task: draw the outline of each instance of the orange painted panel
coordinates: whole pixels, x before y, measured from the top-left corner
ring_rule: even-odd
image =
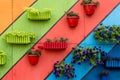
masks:
[[[0,0],[0,34],[5,30],[12,21],[12,0]]]
[[[0,34],[8,27],[9,27],[10,24],[23,12],[25,7],[29,6],[36,0],[0,0]]]

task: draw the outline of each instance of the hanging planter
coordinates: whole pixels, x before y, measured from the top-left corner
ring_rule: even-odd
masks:
[[[84,10],[86,14],[86,15],[90,15],[94,14],[96,8],[99,2],[94,2],[91,0],[83,0],[81,4],[83,5]]]
[[[38,11],[40,10],[33,8],[29,8],[25,11],[27,11],[27,18],[30,20],[50,20],[51,16],[51,10],[50,9],[46,9],[42,11]]]
[[[114,43],[120,43],[120,27],[115,25],[111,26],[105,26],[102,24],[99,25],[101,26],[96,29],[95,29],[94,33],[95,31],[94,38],[99,42],[112,43],[116,44]]]
[[[109,57],[111,58],[107,58],[105,61],[105,67],[108,68],[120,68],[120,58],[115,58]]]
[[[69,39],[65,38],[60,38],[60,40],[57,40],[53,42],[49,39],[48,38],[46,42],[44,42],[44,49],[55,49],[59,50],[62,49],[66,49],[67,47],[67,42],[65,42]]]
[[[101,55],[104,54],[105,54],[105,52],[101,50],[102,49],[96,47],[96,46],[92,48],[93,47],[87,47],[89,48],[85,47],[80,47],[82,46],[73,48],[73,58],[72,63],[78,63],[79,65],[83,62],[85,62],[90,61],[90,65],[91,64],[95,66],[98,64],[102,64],[103,62],[101,58]]]
[[[76,27],[78,24],[79,19],[79,15],[78,14],[73,12],[74,11],[71,11],[67,13],[67,21],[70,27]]]
[[[56,78],[58,78],[64,76],[69,80],[70,78],[70,80],[75,77],[76,77],[75,73],[75,69],[73,65],[71,64],[65,64],[67,63],[57,61],[54,65],[54,69],[53,72]],[[63,78],[63,80],[64,80],[64,79]]]
[[[31,32],[27,33],[23,32],[24,31],[14,31],[10,32],[4,35],[4,39],[5,39],[7,43],[14,44],[27,44],[31,43],[34,38],[35,38],[35,34],[33,33],[29,33]]]
[[[0,51],[0,65],[5,65],[6,63],[6,53],[4,51]]]
[[[30,64],[35,65],[38,63],[40,55],[41,55],[41,51],[40,50],[32,51],[34,50],[30,50],[26,53],[28,53],[28,59],[30,63]]]

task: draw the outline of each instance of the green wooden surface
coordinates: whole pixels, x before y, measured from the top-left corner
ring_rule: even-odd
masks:
[[[74,5],[77,1],[78,0],[38,0],[32,7],[39,9],[49,8],[53,9],[52,13],[51,20],[47,21],[31,21],[27,19],[27,14],[26,12],[22,15],[7,29],[0,37],[0,50],[2,50],[6,51],[7,57],[7,62],[4,66],[0,66],[0,78],[2,78],[6,72],[8,72],[11,67],[24,55],[26,51],[36,43],[50,28],[64,15],[65,11],[66,11]],[[36,34],[37,36],[35,40],[34,39],[33,43],[26,45],[12,45],[7,43],[2,39],[4,34],[10,31],[12,31],[13,30],[21,30],[27,32],[32,32]],[[63,7],[64,5],[64,9]],[[56,4],[53,4],[54,3]]]

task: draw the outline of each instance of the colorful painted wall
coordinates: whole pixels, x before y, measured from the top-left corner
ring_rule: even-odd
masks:
[[[63,77],[61,78],[56,78],[52,72],[54,63],[57,61],[63,61],[63,59],[66,63],[70,63],[72,59],[73,53],[72,48],[78,45],[79,46],[87,46],[87,47],[91,46],[91,47],[95,46],[99,47],[110,54],[111,56],[118,57],[120,56],[120,46],[115,44],[108,44],[100,43],[95,40],[93,36],[94,31],[101,23],[107,26],[112,25],[120,25],[119,20],[120,22],[120,0],[99,0],[99,4],[96,9],[94,14],[91,16],[87,16],[84,11],[83,9],[83,5],[80,5],[82,1],[83,0],[30,0],[0,0],[0,11],[1,15],[0,24],[1,24],[0,29],[0,50],[2,50],[6,52],[7,57],[6,64],[2,66],[0,66],[0,79],[3,80],[69,80]],[[54,39],[56,36],[56,38],[63,37],[68,38],[68,45],[67,49],[63,50],[49,50],[43,49],[41,50],[42,54],[37,65],[31,65],[28,60],[28,56],[26,52],[31,48],[33,48],[37,49],[42,46],[46,39],[47,38]],[[100,66],[92,66],[87,62],[88,63],[83,63],[80,65],[75,64],[75,72],[77,76],[72,80],[100,80],[99,75],[99,73],[103,70],[107,70],[103,67],[105,66],[98,65]],[[3,38],[5,34],[14,30],[21,30],[27,32],[32,32],[36,34],[36,37],[31,44],[24,45],[8,44]],[[51,19],[47,21],[32,21],[27,19],[27,13],[25,9],[30,6],[37,9],[42,10],[45,8],[51,8],[52,10],[51,15]],[[80,18],[77,26],[74,28],[69,27],[66,17],[68,16],[64,13],[68,11],[73,11],[79,14]],[[120,73],[120,69],[106,69],[110,71],[108,78],[108,80],[119,80]]]

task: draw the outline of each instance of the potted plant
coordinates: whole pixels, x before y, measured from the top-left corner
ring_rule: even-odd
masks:
[[[101,59],[101,54],[105,54],[105,52],[101,50],[101,49],[96,47],[96,46],[92,48],[93,47],[86,47],[78,46],[74,48],[73,49],[73,58],[72,63],[76,63],[81,64],[83,62],[90,61],[90,65],[91,64],[95,66],[98,64],[102,64],[103,62]]]
[[[81,3],[83,6],[84,10],[87,15],[92,15],[95,11],[96,6],[100,3],[99,2],[95,2],[91,0],[82,0],[82,3]]]
[[[54,65],[54,67],[53,72],[56,78],[58,78],[64,76],[68,79],[71,79],[77,76],[75,74],[75,69],[73,65],[71,64],[66,64],[66,63],[62,61],[62,62],[57,61]]]
[[[108,68],[120,68],[120,64],[119,66],[120,62],[120,58],[116,57],[117,58],[113,57],[108,57],[110,58],[106,58],[105,63],[105,67]]]
[[[30,64],[35,65],[37,64],[39,60],[39,56],[41,55],[41,51],[39,50],[30,50],[32,49],[28,50],[27,54],[28,52],[28,59],[30,63]]]
[[[105,26],[102,24],[96,29],[95,29],[94,33],[95,31],[94,38],[96,39],[100,42],[113,43],[120,43],[120,27],[115,25],[111,26]]]
[[[6,53],[4,51],[0,51],[0,65],[5,65],[6,63]]]
[[[51,9],[45,9],[40,11],[40,10],[33,8],[28,8],[26,9],[27,13],[27,18],[30,20],[50,20],[51,16]]]
[[[62,38],[62,36],[59,40],[56,38],[53,40],[49,39],[45,39],[48,41],[44,42],[44,49],[58,49],[56,50],[60,49],[58,50],[62,49],[66,49],[67,47],[67,42],[65,42],[69,39],[65,38]]]
[[[100,74],[100,79],[103,80],[108,80],[107,77],[109,73],[109,71],[102,71]]]
[[[76,13],[72,11],[71,11],[67,13],[67,21],[70,27],[76,27],[78,24],[79,19],[79,15]]]
[[[5,39],[7,43],[14,44],[27,44],[31,43],[34,38],[35,38],[35,34],[31,32],[27,33],[22,31],[18,31],[17,30],[9,32],[4,35],[4,39]]]

